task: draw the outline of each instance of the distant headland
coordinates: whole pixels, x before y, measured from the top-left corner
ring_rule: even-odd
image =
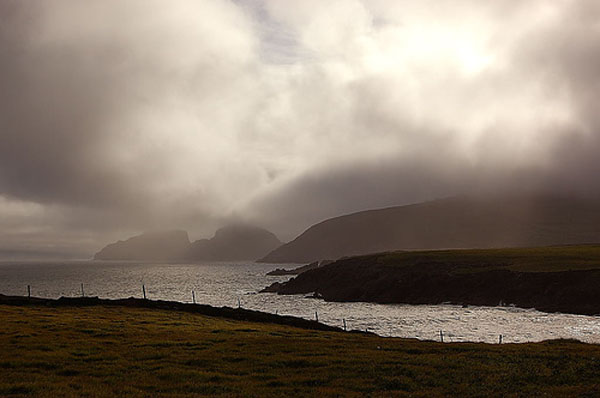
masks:
[[[529,195],[514,195],[460,196],[413,204],[358,212],[328,219],[312,226],[293,240],[277,248],[259,261],[267,263],[309,263],[326,259],[336,260],[343,257],[398,250],[456,249],[465,248],[526,247],[573,244],[600,243],[600,200],[543,194]]]
[[[253,261],[265,255],[283,243],[272,233],[265,229],[247,225],[231,225],[219,229],[211,239],[203,239],[191,242],[186,231],[178,230],[149,232],[107,245],[93,256],[95,260],[165,261],[236,261],[249,260]]]
[[[287,282],[276,282],[262,291],[282,294],[309,294],[327,301],[350,302],[360,301],[387,304],[426,304],[435,305],[445,303],[480,306],[512,306],[535,309],[546,312],[559,312],[590,315],[600,314],[600,297],[597,292],[600,281],[600,245],[576,245],[530,248],[485,249],[389,252],[345,258],[330,264],[303,272]]]

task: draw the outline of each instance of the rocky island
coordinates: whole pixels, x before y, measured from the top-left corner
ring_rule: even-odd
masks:
[[[211,239],[203,239],[190,242],[187,232],[177,230],[145,233],[141,235],[107,245],[94,256],[94,260],[166,261],[253,261],[281,245],[279,239],[272,233],[262,228],[245,225],[231,225],[219,229]]]

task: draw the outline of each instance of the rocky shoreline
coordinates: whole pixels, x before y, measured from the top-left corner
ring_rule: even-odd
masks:
[[[332,260],[320,260],[322,261],[317,261],[289,270],[281,268],[276,269],[267,273],[266,276],[279,276],[298,275],[304,272],[324,266],[329,264],[333,262]]]
[[[384,304],[449,304],[484,306],[512,305],[523,308],[533,308],[546,312],[559,312],[586,315],[600,315],[600,269],[589,269],[552,272],[527,272],[515,271],[507,264],[503,265],[482,263],[479,269],[467,271],[460,267],[462,263],[448,260],[426,260],[404,265],[392,264],[385,261],[385,254],[345,258],[327,266],[305,272],[286,282],[273,284],[262,291],[280,294],[304,294],[313,293],[327,301],[346,302],[372,302]]]

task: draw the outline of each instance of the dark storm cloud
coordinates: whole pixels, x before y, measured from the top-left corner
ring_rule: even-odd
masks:
[[[393,84],[393,79],[383,74],[357,79],[352,83],[358,94],[343,96],[354,103],[354,123],[369,131],[390,131],[398,140],[395,147],[405,149],[403,155],[316,169],[255,199],[265,207],[258,207],[276,229],[298,224],[306,227],[325,218],[363,209],[382,207],[471,192],[551,192],[599,195],[600,187],[597,178],[600,171],[600,114],[597,110],[600,93],[600,33],[597,23],[600,17],[600,7],[593,1],[552,4],[531,1],[512,8],[501,2],[489,7],[480,3],[469,10],[477,15],[486,15],[491,26],[488,32],[491,49],[499,54],[490,66],[469,77],[457,75],[448,62],[432,76],[421,76],[425,81],[429,77],[436,86],[432,91],[429,84],[405,80],[406,85],[419,85],[419,92],[429,96],[429,102],[408,99],[402,94],[398,100],[391,91],[404,89]],[[427,115],[415,121],[415,104],[426,107]],[[467,2],[450,2],[453,9],[474,4]],[[440,2],[442,11],[450,3]],[[402,11],[410,14],[410,5]]]
[[[3,142],[0,151],[0,179],[4,191],[12,196],[36,201],[85,202],[101,202],[111,201],[122,192],[122,177],[108,166],[100,165],[107,160],[99,158],[100,148],[107,137],[101,133],[106,120],[115,114],[111,108],[119,105],[108,100],[112,97],[103,95],[102,91],[109,90],[112,81],[105,76],[97,76],[93,73],[80,73],[76,64],[82,61],[58,53],[43,61],[44,69],[39,67],[36,55],[30,54],[28,48],[12,48],[13,53],[21,53],[19,59],[2,57],[0,72],[3,77],[1,100],[2,114],[1,125]],[[95,82],[99,87],[89,87],[91,82]]]
[[[9,196],[39,202],[54,202],[81,205],[140,205],[139,196],[149,193],[145,183],[151,183],[151,177],[163,178],[169,163],[153,134],[141,119],[150,119],[142,113],[158,111],[164,97],[179,89],[178,74],[185,73],[185,61],[160,60],[161,52],[178,41],[176,36],[152,43],[154,36],[173,34],[173,21],[155,21],[152,17],[138,24],[126,21],[144,8],[140,2],[92,2],[83,5],[72,2],[51,0],[47,2],[4,2],[2,31],[3,55],[0,61],[1,88],[0,93],[2,144],[0,148],[0,179],[3,192]],[[196,73],[209,72],[220,65],[203,64],[197,56]],[[186,76],[186,81],[193,90],[193,76]],[[199,88],[204,88],[202,78],[195,78]],[[163,74],[173,75],[165,82]],[[188,34],[200,36],[199,31]]]
[[[64,0],[41,2],[4,1],[0,5],[0,188],[3,245],[53,244],[62,241],[80,244],[72,235],[87,235],[91,229],[103,237],[159,227],[200,225],[196,230],[211,229],[215,227],[215,201],[228,190],[206,181],[214,164],[211,152],[224,144],[209,136],[215,133],[228,134],[225,115],[214,111],[227,105],[234,111],[237,105],[231,98],[246,83],[238,68],[250,68],[252,41],[245,29],[243,15],[230,4],[212,1],[200,5],[178,0],[161,12],[162,3],[153,1],[93,1],[84,3]],[[20,235],[8,224],[15,221],[15,214],[19,216]],[[206,18],[214,22],[201,23]]]
[[[599,8],[596,1],[552,2],[533,0],[519,2],[342,0],[332,1],[222,0],[161,2],[157,0],[99,1],[52,0],[34,2],[4,1],[0,5],[0,211],[2,248],[87,253],[109,240],[156,227],[189,229],[193,237],[205,236],[230,219],[245,218],[270,227],[288,239],[315,221],[347,212],[424,200],[481,190],[557,190],[597,194],[599,140],[600,53]]]
[[[435,160],[431,158],[405,158],[401,160],[393,158],[337,166],[303,175],[289,183],[274,188],[263,196],[255,197],[248,207],[247,218],[261,222],[281,234],[282,239],[291,240],[301,231],[327,218],[364,210],[389,207],[460,195],[499,194],[513,193],[518,194],[557,192],[555,176],[542,169],[514,167],[499,168],[492,166],[466,164],[463,159],[440,149]]]

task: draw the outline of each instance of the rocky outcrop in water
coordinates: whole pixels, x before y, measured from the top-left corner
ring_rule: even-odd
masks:
[[[254,261],[282,244],[282,242],[272,233],[264,229],[256,227],[243,225],[236,225],[222,228],[218,230],[213,238],[200,240],[193,242],[183,255],[184,259],[192,261],[225,261],[248,260]]]
[[[213,238],[190,242],[186,231],[167,231],[147,233],[108,245],[93,256],[97,260],[165,261],[254,261],[282,244],[275,235],[264,229],[252,226],[242,225],[233,225],[219,229]]]
[[[145,233],[141,235],[130,238],[124,241],[119,241],[108,245],[94,255],[94,259],[99,260],[163,261],[167,261],[181,258],[182,253],[186,251],[190,245],[188,234],[184,231],[176,230],[174,231],[164,231]]]
[[[330,260],[323,260],[321,261],[316,261],[309,264],[298,267],[293,269],[287,270],[282,268],[278,268],[274,270],[267,273],[266,276],[278,276],[297,275],[307,271],[321,267],[328,264],[334,262]]]

